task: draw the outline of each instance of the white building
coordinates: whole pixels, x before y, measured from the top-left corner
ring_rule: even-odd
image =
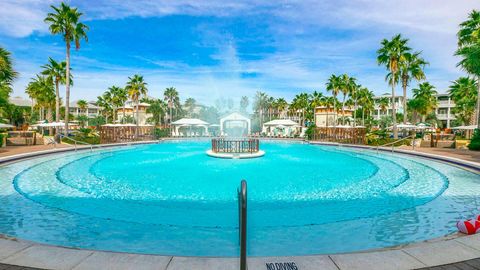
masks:
[[[452,111],[455,105],[449,94],[443,93],[445,94],[436,94],[438,104],[435,111],[437,119],[443,123],[443,127],[450,128],[451,126],[451,122],[456,119],[456,118]],[[374,107],[374,111],[373,118],[376,120],[380,119],[383,116],[387,116],[392,115],[392,111],[393,111],[391,103],[391,94],[386,94],[382,95],[373,97],[375,103]],[[397,113],[404,113],[403,102],[403,96],[396,96],[395,101],[395,106]],[[380,102],[379,101],[383,98],[388,98],[390,102],[389,103],[387,109],[384,111],[381,110]]]
[[[137,119],[136,110],[135,111],[136,106],[134,102],[130,101],[127,101],[124,107],[117,108],[117,120],[118,122],[122,122],[123,117],[132,117],[133,119]],[[150,107],[150,104],[146,103],[139,103],[138,106],[138,115],[139,125],[143,125],[147,124],[147,120],[152,117],[153,117],[153,114],[147,112],[148,107]]]
[[[69,111],[75,118],[81,115],[87,116],[89,118],[94,118],[100,115],[101,109],[101,107],[97,106],[95,102],[93,101],[88,101],[87,104],[87,108],[85,109],[81,109],[78,105],[78,101],[75,101],[70,103],[69,107]]]

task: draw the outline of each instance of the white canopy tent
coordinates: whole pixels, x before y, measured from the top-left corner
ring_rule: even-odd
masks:
[[[460,126],[454,127],[451,129],[466,130],[474,130],[478,128],[478,126],[476,125],[470,125],[468,126]]]
[[[220,133],[222,136],[229,135],[225,133],[226,124],[238,124],[240,123],[246,125],[247,134],[248,136],[251,132],[251,120],[247,117],[242,114],[237,112],[234,112],[224,116],[220,119]]]
[[[264,133],[268,135],[269,136],[292,136],[295,134],[293,133],[298,133],[298,129],[300,128],[301,130],[301,126],[296,122],[292,120],[288,119],[277,119],[264,123],[262,129],[262,133]]]
[[[5,129],[14,128],[15,126],[8,124],[0,123],[0,129]]]
[[[188,128],[195,127],[200,127],[204,128],[206,136],[207,134],[208,136],[208,131],[209,123],[206,122],[202,120],[194,118],[183,118],[178,120],[171,123],[171,124],[174,128],[173,132],[172,130],[172,135],[175,136],[179,136],[183,134],[180,134],[179,129],[182,127],[190,127]]]

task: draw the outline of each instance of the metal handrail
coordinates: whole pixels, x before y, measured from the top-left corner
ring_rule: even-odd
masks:
[[[90,146],[90,150],[93,151],[93,144],[88,143],[81,141],[76,140],[64,135],[60,134],[58,134],[61,140],[62,138],[62,137],[67,139],[73,142],[74,142],[75,151],[77,151],[77,144],[89,145]],[[55,143],[56,145],[56,140]]]
[[[240,255],[240,270],[247,270],[247,182],[244,180],[242,180],[238,189],[237,189],[239,205],[239,233]]]
[[[383,147],[387,146],[392,145],[391,153],[392,152],[394,152],[394,148],[395,144],[404,140],[412,138],[414,140],[416,136],[417,135],[410,135],[410,136],[397,140],[393,142],[391,142],[381,145],[377,145],[376,147],[376,151],[378,154],[379,147]],[[412,149],[415,150],[415,141],[413,141],[412,144]]]

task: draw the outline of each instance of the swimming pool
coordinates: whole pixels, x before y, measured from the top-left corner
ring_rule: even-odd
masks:
[[[473,217],[478,212],[480,201],[480,176],[457,167],[417,157],[330,146],[311,145],[299,142],[263,141],[261,147],[267,154],[262,158],[239,160],[211,158],[204,153],[210,146],[209,141],[167,141],[161,143],[50,155],[21,161],[0,167],[0,234],[50,244],[91,249],[154,254],[189,256],[237,256],[239,251],[238,242],[238,207],[236,190],[242,178],[248,181],[249,218],[248,231],[248,248],[250,256],[276,256],[336,253],[386,247],[439,237],[455,231],[455,224],[458,219]]]

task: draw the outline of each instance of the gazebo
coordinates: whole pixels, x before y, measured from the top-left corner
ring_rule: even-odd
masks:
[[[228,136],[226,135],[234,136],[249,135],[251,132],[251,122],[250,118],[247,117],[240,113],[236,112],[231,113],[224,116],[220,119],[220,134],[223,136]],[[237,132],[232,132],[235,133],[242,133],[246,130],[246,134],[227,134],[229,133],[224,131],[227,129],[241,129],[244,131]]]
[[[178,120],[171,123],[171,124],[174,128],[172,131],[172,135],[175,136],[182,136],[184,135],[180,133],[179,129],[183,127],[190,128],[195,128],[199,127],[204,128],[204,134],[208,136],[208,131],[209,123],[206,122],[202,120],[194,118],[183,118]]]
[[[277,119],[264,123],[262,129],[262,133],[264,133],[268,135],[269,136],[293,136],[294,134],[298,134],[299,129],[301,129],[301,126],[296,122],[292,120],[288,119]]]

